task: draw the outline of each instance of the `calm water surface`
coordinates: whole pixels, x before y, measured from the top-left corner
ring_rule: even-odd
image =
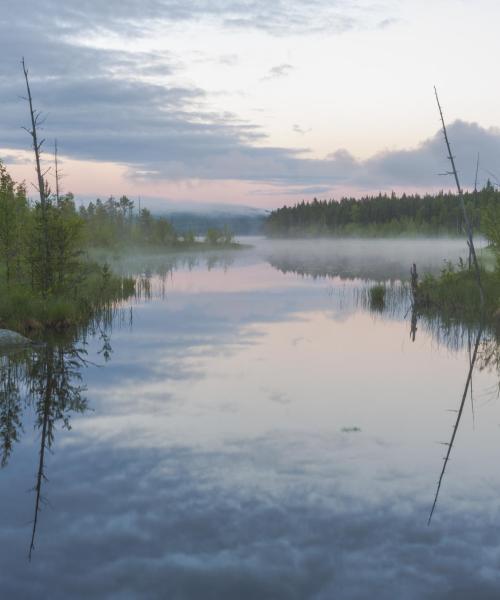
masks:
[[[498,466],[500,423],[497,369],[483,368],[487,348],[483,339],[473,380],[474,403],[467,399],[431,525],[427,524],[446,448],[457,414],[469,366],[468,335],[458,329],[450,334],[419,321],[415,341],[410,340],[409,302],[397,284],[415,261],[420,271],[441,269],[444,260],[464,254],[460,240],[408,241],[269,242],[255,239],[253,249],[217,255],[168,258],[140,257],[114,266],[139,275],[141,295],[122,308],[110,327],[102,326],[75,343],[52,342],[29,357],[3,356],[0,422],[5,463],[0,473],[2,508],[0,514],[1,598],[219,599],[500,598],[500,473]],[[385,313],[370,311],[364,301],[369,280],[387,281],[397,297]],[[34,532],[34,550],[27,560]]]

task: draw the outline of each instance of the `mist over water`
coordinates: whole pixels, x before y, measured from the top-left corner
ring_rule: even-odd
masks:
[[[357,277],[371,280],[408,279],[411,265],[415,262],[420,272],[438,273],[445,265],[445,260],[456,264],[460,258],[465,259],[467,255],[467,249],[463,239],[435,238],[422,238],[408,239],[404,238],[384,239],[350,238],[330,239],[319,239],[306,240],[268,240],[258,245],[263,257],[269,259],[273,265],[296,265],[296,269],[302,269],[305,274],[339,276],[345,278]],[[480,240],[477,248],[485,248],[485,240]]]
[[[19,434],[5,467],[0,471],[3,508],[0,517],[2,564],[0,583],[8,598],[367,598],[497,598],[500,588],[498,473],[495,460],[500,422],[497,397],[496,342],[484,339],[474,377],[474,409],[467,403],[431,526],[427,525],[444,451],[456,414],[469,364],[466,331],[451,343],[445,330],[420,323],[412,343],[406,295],[386,311],[372,311],[362,298],[373,281],[382,281],[397,292],[414,261],[422,274],[467,255],[463,240],[251,240],[254,247],[232,252],[109,259],[114,268],[138,275],[138,294],[110,329],[74,342],[85,349],[84,362],[76,365],[86,400],[85,411],[65,403],[71,430],[54,414],[54,438],[45,460],[44,503],[39,514],[32,562],[27,562],[36,494],[30,491],[36,480],[40,446],[40,408],[44,390],[19,406]],[[33,371],[32,363],[4,359],[2,381],[17,381],[20,395],[30,381],[47,381],[47,369]],[[64,359],[55,344],[53,359],[64,374]]]

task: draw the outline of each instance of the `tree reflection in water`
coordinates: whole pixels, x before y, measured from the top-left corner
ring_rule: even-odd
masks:
[[[457,412],[457,416],[453,427],[451,437],[448,442],[443,442],[447,449],[438,481],[433,503],[431,509],[428,520],[429,526],[436,508],[443,480],[450,457],[464,409],[466,400],[469,394],[469,388],[471,392],[471,402],[473,408],[472,383],[473,373],[478,357],[478,353],[484,330],[482,325],[477,332],[472,352],[469,356],[469,364],[464,388]]]
[[[36,532],[42,505],[47,502],[43,492],[43,485],[47,481],[46,470],[46,453],[53,449],[57,427],[71,429],[71,416],[77,413],[84,413],[88,408],[87,400],[84,395],[86,389],[82,381],[82,369],[88,365],[84,343],[76,343],[72,340],[49,340],[45,344],[15,353],[0,356],[0,437],[1,467],[6,467],[14,446],[19,440],[23,431],[22,422],[24,413],[30,409],[34,415],[34,427],[39,433],[39,448],[34,488],[35,500],[30,544],[28,556],[31,561],[35,545]],[[101,352],[107,360],[111,351],[109,335],[102,332],[103,348]]]
[[[6,466],[12,452],[13,445],[19,441],[19,437],[22,426],[22,418],[23,404],[19,387],[20,380],[23,380],[24,374],[23,365],[12,359],[9,355],[0,356],[0,421],[1,459],[0,463],[2,468]]]
[[[35,425],[40,431],[40,442],[38,466],[34,490],[36,495],[32,532],[29,553],[30,561],[33,552],[37,525],[41,502],[43,502],[42,489],[43,482],[47,479],[45,473],[45,453],[52,448],[54,441],[55,428],[58,423],[64,428],[70,429],[70,418],[73,413],[83,413],[87,408],[87,399],[81,394],[86,390],[82,383],[81,368],[85,363],[84,350],[78,349],[72,344],[60,344],[54,345],[49,343],[44,349],[34,354],[34,359],[29,364],[29,383],[28,394],[34,406],[36,415]]]
[[[429,526],[435,512],[447,468],[463,415],[467,399],[470,397],[473,427],[475,427],[475,417],[473,383],[473,377],[475,370],[488,370],[496,373],[498,381],[498,391],[500,395],[500,357],[499,332],[495,330],[494,324],[485,322],[484,315],[475,323],[465,325],[458,323],[447,323],[437,318],[422,318],[412,307],[410,323],[410,338],[415,341],[418,319],[420,318],[424,329],[431,333],[434,339],[457,351],[467,347],[468,361],[464,386],[458,407],[452,410],[456,415],[449,441],[441,442],[446,448],[446,452],[440,472],[428,520]]]
[[[31,561],[35,545],[37,529],[42,507],[46,502],[42,488],[47,480],[46,469],[46,454],[53,450],[57,428],[70,429],[72,415],[84,413],[88,408],[82,376],[82,369],[89,365],[85,348],[88,338],[100,339],[101,348],[97,353],[106,363],[111,359],[112,351],[110,334],[115,326],[133,327],[133,307],[125,308],[118,302],[111,302],[103,308],[95,318],[77,331],[69,338],[48,338],[44,343],[17,351],[2,352],[0,347],[0,468],[6,468],[14,448],[23,434],[23,424],[33,415],[35,428],[39,436],[38,458],[33,489],[35,500],[28,556]],[[146,267],[136,278],[135,295],[137,300],[148,301],[153,297],[152,283],[153,271]],[[165,296],[165,282],[180,258],[176,258],[173,264],[161,260],[156,270],[162,284],[161,298]],[[226,267],[231,260],[209,257],[207,263],[208,270],[221,263]],[[190,269],[198,263],[194,257],[187,257]]]
[[[394,280],[389,279],[385,263],[381,263],[380,280],[376,277],[379,272],[368,265],[359,265],[348,256],[338,257],[334,260],[326,255],[321,262],[313,255],[298,256],[292,253],[283,252],[267,259],[272,266],[284,273],[292,272],[305,277],[320,278],[330,278],[339,277],[341,281],[357,278],[361,281],[366,278],[365,285],[351,290],[351,299],[354,305],[371,310],[369,291],[371,286],[375,284],[384,285],[385,293],[383,309],[371,312],[383,314],[387,318],[409,318],[410,326],[410,340],[415,343],[419,327],[439,344],[458,352],[467,347],[468,357],[466,376],[463,390],[458,407],[452,411],[456,413],[450,439],[442,443],[446,448],[428,520],[430,524],[438,502],[439,496],[465,407],[466,401],[470,397],[473,422],[474,427],[475,416],[474,409],[473,376],[476,369],[482,370],[489,369],[500,375],[500,353],[499,346],[500,332],[495,330],[494,323],[486,322],[484,314],[478,314],[473,322],[461,323],[438,313],[420,314],[415,304],[411,284],[401,278],[401,271],[396,270],[392,273]],[[417,279],[415,264],[411,270]],[[500,383],[497,391],[500,393]]]

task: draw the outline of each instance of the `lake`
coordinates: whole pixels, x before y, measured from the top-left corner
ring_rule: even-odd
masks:
[[[500,598],[500,473],[497,460],[500,430],[496,341],[487,331],[479,342],[471,397],[467,395],[431,523],[429,516],[467,378],[476,331],[418,320],[414,341],[411,335],[411,302],[401,283],[414,261],[420,273],[440,271],[445,262],[466,255],[464,240],[348,240],[272,241],[252,237],[253,247],[238,251],[114,260],[113,268],[138,276],[137,296],[72,341],[48,340],[47,346],[1,358],[0,421],[4,463],[0,476],[1,589],[3,598],[219,599]],[[370,310],[367,291],[375,280],[388,286],[387,310]]]

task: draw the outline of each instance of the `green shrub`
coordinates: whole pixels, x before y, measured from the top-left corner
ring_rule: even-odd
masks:
[[[369,293],[370,307],[373,310],[383,310],[385,306],[385,301],[386,289],[384,285],[380,284],[376,284],[369,289]]]

